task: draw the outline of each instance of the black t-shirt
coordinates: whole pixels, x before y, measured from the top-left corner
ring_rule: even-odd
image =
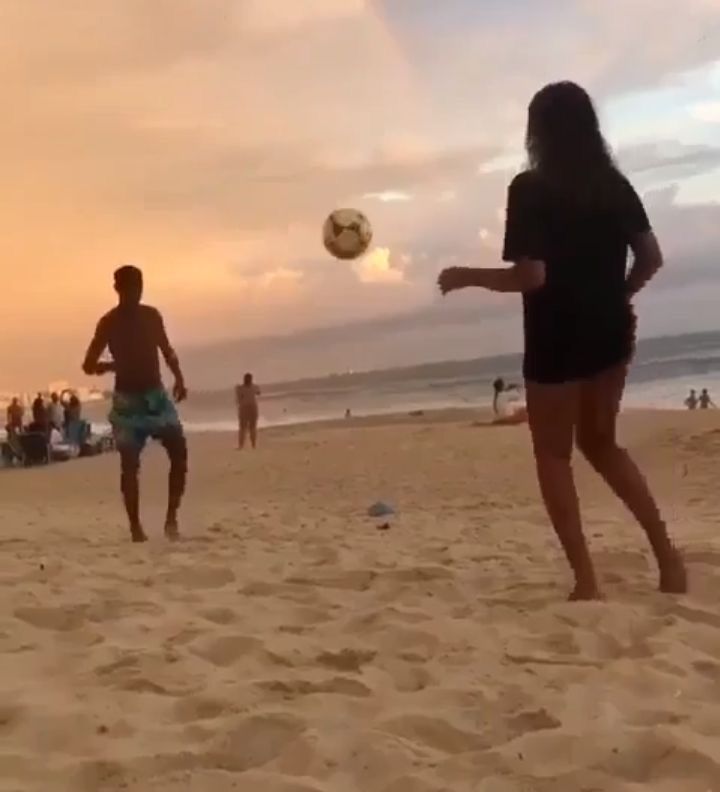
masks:
[[[524,295],[525,345],[525,377],[538,382],[562,382],[591,376],[630,357],[633,345],[634,321],[626,290],[626,269],[630,239],[650,229],[648,218],[640,199],[628,180],[617,171],[610,172],[603,186],[602,196],[576,200],[560,189],[549,185],[535,171],[526,171],[515,178],[509,187],[503,260],[514,262],[526,258],[544,260],[546,267],[546,281],[542,288]]]

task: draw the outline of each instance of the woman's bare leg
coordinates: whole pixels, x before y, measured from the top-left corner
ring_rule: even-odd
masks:
[[[626,506],[644,530],[649,540],[660,570],[660,589],[665,592],[684,593],[687,589],[687,577],[683,559],[670,540],[665,523],[645,478],[627,451],[618,446],[616,438],[616,424],[625,384],[627,367],[623,365],[607,370],[594,378],[583,382],[580,387],[580,409],[577,433],[577,445],[588,461]]]
[[[539,486],[548,514],[575,576],[575,585],[569,599],[580,600],[597,599],[601,596],[582,528],[579,504],[571,464],[574,430],[578,411],[579,391],[577,384],[545,385],[528,382],[526,390],[528,414],[536,462]]]
[[[251,422],[250,429],[250,437],[252,448],[255,449],[257,445],[257,417]]]

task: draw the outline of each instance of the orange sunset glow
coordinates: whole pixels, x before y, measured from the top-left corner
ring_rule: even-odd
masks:
[[[631,162],[644,145],[657,159],[653,188],[680,181],[681,194],[667,223],[669,236],[681,240],[683,222],[708,224],[689,217],[687,206],[705,204],[715,182],[662,171],[667,141],[690,153],[709,143],[718,120],[711,100],[718,73],[711,57],[715,44],[702,33],[716,16],[715,3],[693,0],[663,45],[650,41],[640,54],[613,12],[619,4],[574,3],[589,25],[562,27],[548,4],[544,15],[532,3],[486,3],[482,14],[471,3],[451,3],[442,21],[430,2],[372,2],[368,0],[97,0],[9,0],[3,3],[2,46],[5,116],[0,132],[4,163],[1,231],[4,283],[1,384],[5,388],[42,386],[51,379],[79,379],[79,361],[97,317],[112,304],[111,272],[123,263],[135,263],[145,270],[147,301],[161,307],[180,349],[256,339],[252,363],[272,378],[327,372],[338,366],[373,367],[454,354],[456,340],[445,342],[429,320],[430,348],[420,334],[395,346],[371,338],[375,318],[416,316],[435,309],[434,273],[448,260],[496,261],[507,178],[520,163],[526,101],[542,81],[560,76],[567,65],[598,94],[615,143]],[[358,263],[332,261],[321,247],[320,226],[329,209],[355,205],[370,217],[376,232],[372,250]],[[513,350],[519,341],[497,300],[483,298],[462,342],[462,354]],[[357,345],[327,355],[320,346],[292,361],[273,357],[273,337],[357,324]],[[688,89],[664,115],[669,130],[644,121],[622,104],[633,91],[645,102],[668,103],[661,91],[680,74]],[[524,45],[537,26],[556,38],[540,55]],[[626,18],[648,22],[648,3],[632,0],[622,4]],[[204,378],[200,385],[220,385],[222,378]],[[673,3],[656,0],[657,14]],[[490,310],[478,326],[483,304]]]

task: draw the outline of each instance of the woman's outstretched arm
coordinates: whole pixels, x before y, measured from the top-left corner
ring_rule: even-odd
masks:
[[[511,266],[502,268],[477,268],[455,267],[443,270],[438,279],[439,288],[443,294],[469,287],[480,287],[491,291],[503,293],[521,293],[533,291],[542,287],[545,282],[545,263],[539,260],[527,258],[522,258]]]

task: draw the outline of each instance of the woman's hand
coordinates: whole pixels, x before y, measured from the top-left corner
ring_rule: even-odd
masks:
[[[465,288],[470,285],[468,275],[470,269],[463,267],[451,267],[443,270],[438,277],[438,285],[442,294],[445,295],[451,292]]]

